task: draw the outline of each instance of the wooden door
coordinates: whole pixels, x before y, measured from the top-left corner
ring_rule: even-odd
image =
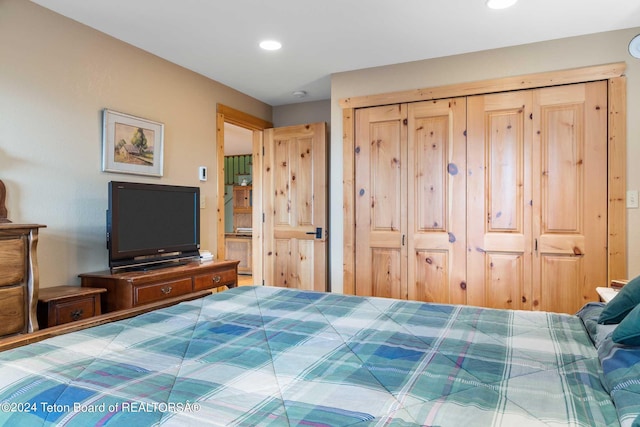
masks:
[[[312,124],[270,129],[264,131],[263,185],[264,229],[264,284],[269,285],[301,289],[323,291],[328,290],[327,281],[327,164],[326,123]]]
[[[541,89],[534,92],[533,124],[534,128],[534,221],[533,308],[546,311],[574,313],[585,303],[599,300],[595,288],[607,284],[607,82],[601,81],[591,83],[570,85]]]
[[[468,304],[499,308],[527,309],[574,313],[586,302],[599,300],[594,289],[607,281],[607,128],[607,91],[605,81],[516,92],[469,97],[468,103]]]
[[[407,298],[407,290],[406,247],[405,241],[407,232],[406,224],[407,208],[406,192],[407,180],[407,104],[367,108],[356,111],[355,183],[356,235],[355,256],[356,260],[355,273],[355,295],[400,298]]]
[[[532,93],[528,91],[468,97],[468,132],[467,225],[468,229],[467,300],[468,304],[496,308],[531,309],[531,281],[532,233],[531,225],[532,201],[531,165],[532,161],[532,120],[531,113]]]
[[[407,190],[408,216],[408,256],[408,299],[434,302],[462,304],[466,302],[466,98],[459,98],[408,104],[408,185]]]

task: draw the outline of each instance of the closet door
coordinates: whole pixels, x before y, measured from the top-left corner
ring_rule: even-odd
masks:
[[[355,256],[356,260],[355,273],[355,295],[406,298],[407,288],[406,253],[406,246],[402,243],[406,236],[406,216],[407,202],[406,195],[407,175],[407,134],[407,114],[406,105],[399,105],[367,108],[356,111],[355,183],[356,235]]]
[[[467,300],[468,304],[496,308],[531,309],[531,278],[532,238],[531,220],[532,210],[532,188],[531,175],[532,153],[532,118],[531,113],[532,95],[530,91],[515,92],[468,97],[468,142],[467,213],[468,241]]]
[[[407,191],[408,211],[407,262],[408,284],[408,299],[432,302],[464,304],[466,300],[466,156],[466,98],[459,98],[408,104],[408,184]]]
[[[606,286],[607,276],[607,82],[597,82],[540,89],[534,92],[534,191],[534,215],[533,232],[537,245],[534,241],[533,273],[534,277],[533,308],[539,310],[574,313],[585,303],[599,300],[595,290],[596,286]]]
[[[605,81],[509,93],[470,97],[468,104],[468,304],[499,308],[527,309],[574,313],[586,302],[599,300],[594,289],[606,282],[607,272],[607,89]]]

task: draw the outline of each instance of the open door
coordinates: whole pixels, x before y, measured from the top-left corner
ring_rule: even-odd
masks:
[[[317,123],[264,130],[263,172],[263,234],[264,238],[263,259],[263,279],[265,285],[320,291],[328,291],[327,274],[327,207],[327,158],[326,127],[325,123]]]

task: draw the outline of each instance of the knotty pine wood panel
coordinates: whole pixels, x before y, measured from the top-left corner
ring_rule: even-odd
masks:
[[[506,301],[517,301],[518,308],[531,309],[531,263],[533,244],[531,223],[532,199],[531,165],[532,161],[532,91],[521,91],[513,93],[482,95],[468,98],[468,150],[467,225],[469,250],[467,256],[468,303],[488,307],[504,307]],[[495,284],[507,298],[497,297],[491,289]]]
[[[274,286],[295,288],[295,281],[293,276],[295,273],[291,271],[292,269],[289,260],[293,254],[291,248],[291,240],[275,239],[275,272],[272,285],[273,283]]]
[[[275,187],[274,196],[275,204],[274,214],[276,227],[289,226],[293,226],[292,208],[292,204],[290,196],[291,187],[290,176],[296,172],[295,165],[292,164],[290,156],[290,140],[279,139],[275,141],[274,156],[274,183]]]
[[[406,188],[407,176],[406,124],[407,114],[406,105],[394,106],[377,107],[360,110],[356,113],[356,121],[358,140],[355,150],[355,176],[356,234],[355,257],[357,261],[355,268],[355,294],[364,296],[371,295],[406,297],[407,292],[406,269],[400,267],[406,257],[406,247],[403,243],[403,236],[406,236],[406,189],[403,196],[403,188]]]
[[[291,204],[295,207],[295,214],[298,226],[313,226],[314,222],[313,179],[313,175],[309,173],[299,173],[294,183],[297,190],[294,195],[296,202]],[[308,171],[313,170],[315,161],[314,156],[316,153],[313,149],[313,138],[307,137],[299,138],[293,148],[294,152],[291,159],[297,161],[297,169],[300,171]]]
[[[595,288],[607,283],[607,182],[601,178],[607,175],[607,82],[592,82],[583,84],[536,90],[534,98],[534,140],[539,161],[534,161],[534,194],[539,203],[534,203],[534,235],[538,244],[533,269],[533,281],[534,307],[541,310],[574,313],[587,302],[599,300]]]
[[[489,307],[503,309],[523,309],[529,306],[526,299],[526,292],[523,285],[527,282],[524,276],[526,271],[531,270],[524,267],[524,257],[520,254],[512,254],[504,252],[493,253],[489,252],[485,258],[487,263],[485,270],[487,275],[486,282],[488,286],[484,289],[485,293],[485,301]]]
[[[571,313],[575,313],[583,304],[581,296],[582,290],[578,283],[584,281],[585,273],[585,258],[562,255],[548,254],[544,254],[540,259],[540,275],[542,279],[539,283],[541,296],[539,306],[541,310],[548,311]],[[600,299],[595,299],[592,301],[597,301]]]
[[[408,104],[408,175],[407,190],[407,275],[408,299],[432,302],[465,304],[466,300],[466,166],[466,98],[460,98]]]
[[[446,170],[447,164],[446,153],[449,147],[448,114],[435,117],[417,118],[415,122],[415,150],[409,161],[415,162],[416,168],[415,173],[411,176],[415,176],[416,190],[412,198],[415,202],[417,211],[415,229],[420,232],[431,230],[443,231],[447,229],[447,219],[446,210],[447,200],[446,195],[447,183]]]
[[[487,172],[488,211],[489,225],[488,232],[510,232],[523,233],[524,208],[525,204],[523,190],[525,177],[524,152],[524,130],[525,126],[524,109],[518,105],[516,108],[488,113],[487,119],[488,123],[487,148],[486,156],[488,157]]]
[[[317,258],[314,252],[316,248],[315,242],[312,240],[298,240],[295,242],[297,246],[295,255],[292,257],[297,263],[296,269],[299,279],[298,289],[309,290],[313,290],[314,278],[314,273],[315,269],[314,262]]]
[[[344,218],[343,243],[343,293],[350,295],[356,294],[355,285],[356,274],[355,269],[356,260],[355,245],[356,226],[355,219],[356,214],[355,209],[355,118],[355,110],[351,108],[347,108],[342,111],[343,123],[343,213]]]
[[[626,76],[608,79],[608,168],[607,172],[608,202],[607,210],[608,234],[607,246],[608,250],[608,277],[606,283],[610,284],[612,280],[627,276],[627,224],[626,217],[627,213],[626,206],[626,161],[627,145],[626,140],[627,118],[627,99],[626,95],[627,89]]]
[[[432,100],[436,100],[457,97],[477,95],[565,85],[577,83],[606,80],[614,81],[624,75],[627,65],[623,62],[614,63],[523,75],[441,86],[437,87],[414,89],[403,91],[345,98],[338,101],[342,109],[354,109],[366,107]],[[618,105],[618,111],[622,111],[622,105]]]
[[[344,233],[344,272],[343,277],[345,293],[356,294],[356,253],[355,248],[357,244],[356,221],[357,211],[356,207],[355,162],[358,135],[355,115],[358,108],[427,100],[441,99],[456,96],[464,96],[553,86],[602,80],[607,82],[609,88],[607,109],[608,115],[608,168],[606,178],[601,177],[608,185],[608,214],[607,219],[609,232],[607,241],[608,277],[607,283],[616,278],[627,277],[625,184],[626,180],[626,93],[627,87],[625,74],[626,64],[618,63],[539,73],[508,78],[503,78],[378,95],[371,95],[340,100],[340,104],[343,109],[343,175],[345,228]]]
[[[371,124],[370,169],[371,216],[372,220],[371,231],[384,231],[399,232],[403,221],[401,217],[403,200],[401,191],[403,178],[401,161],[402,149],[396,136],[400,133],[401,123],[395,122],[384,122]]]
[[[402,256],[400,248],[372,248],[370,257],[371,271],[371,277],[372,295],[380,297],[398,298],[399,299],[405,298],[403,294],[402,281]]]
[[[263,225],[265,259],[263,259],[265,284],[323,291],[327,290],[327,273],[326,269],[327,245],[327,204],[326,125],[321,123],[265,130],[265,151],[263,166],[264,177],[263,196],[265,212]],[[316,232],[320,228],[320,235]]]
[[[440,251],[430,250],[416,250],[414,259],[409,261],[415,263],[415,281],[410,287],[409,299],[430,302],[448,302],[452,300],[451,295],[451,289],[455,290],[455,286],[450,286],[450,278],[449,251],[445,250]]]

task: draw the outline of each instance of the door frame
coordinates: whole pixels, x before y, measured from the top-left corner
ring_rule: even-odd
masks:
[[[607,286],[613,279],[627,278],[627,238],[625,201],[626,197],[626,143],[627,123],[625,62],[540,73],[474,82],[366,96],[348,98],[339,100],[339,104],[343,111],[343,178],[344,248],[343,293],[348,294],[355,294],[355,152],[355,110],[359,108],[485,94],[604,80],[608,81],[608,248],[608,283],[601,286]]]
[[[252,275],[254,284],[261,284],[263,280],[262,250],[263,246],[262,215],[263,210],[262,189],[262,162],[263,154],[262,150],[263,130],[274,127],[272,123],[225,105],[217,103],[216,128],[217,184],[217,211],[218,215],[217,228],[217,259],[225,259],[225,245],[224,188],[224,124],[229,123],[252,131],[252,184],[253,188],[252,207]]]

